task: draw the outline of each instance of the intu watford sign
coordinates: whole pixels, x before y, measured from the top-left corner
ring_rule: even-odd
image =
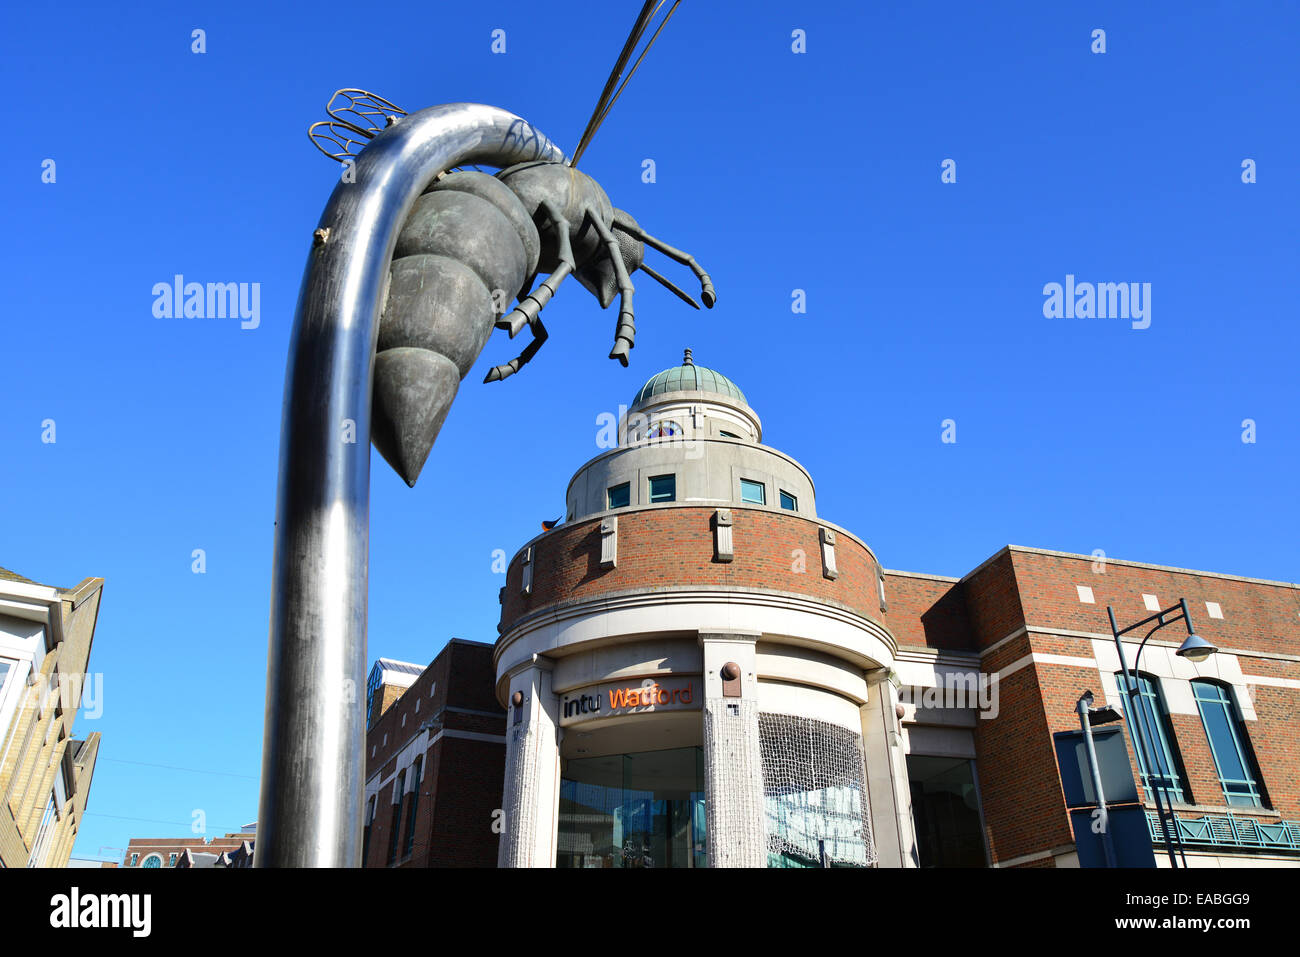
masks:
[[[696,710],[701,708],[701,685],[699,676],[686,676],[662,680],[649,679],[607,683],[587,687],[561,696],[560,725],[565,726],[589,720],[663,711]]]

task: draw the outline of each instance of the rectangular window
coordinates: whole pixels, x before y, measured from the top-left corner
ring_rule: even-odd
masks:
[[[676,501],[675,475],[668,475],[654,476],[649,478],[649,499],[651,503],[672,502]]]
[[[177,855],[175,852],[169,854],[169,860],[168,867],[174,867],[176,863]]]
[[[745,479],[741,479],[741,499],[743,503],[765,505],[765,487],[763,483]]]
[[[607,490],[607,509],[626,508],[630,503],[630,483],[622,483],[612,487]]]
[[[797,497],[783,490],[780,490],[780,502],[781,508],[793,511],[797,511]]]
[[[1263,807],[1263,803],[1257,765],[1227,688],[1211,682],[1198,680],[1191,682],[1197,704],[1207,736],[1226,803],[1230,805]]]

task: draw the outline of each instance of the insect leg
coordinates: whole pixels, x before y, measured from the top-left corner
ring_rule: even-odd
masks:
[[[602,221],[597,211],[588,210],[587,215],[590,219],[596,231],[607,247],[620,293],[620,311],[615,336],[615,343],[608,357],[618,360],[625,368],[628,364],[628,352],[634,345],[635,333],[633,299],[634,289],[623,260],[618,242],[609,226]]]
[[[548,334],[540,318],[533,319],[529,324],[534,338],[518,357],[503,365],[497,366],[488,371],[484,383],[502,380],[516,373],[525,364],[530,361],[548,338]]]
[[[698,310],[699,305],[695,300],[665,277],[643,263],[642,263],[639,268],[657,282],[666,288],[693,308]]]
[[[506,329],[512,339],[526,324],[531,325],[556,292],[561,282],[574,270],[575,266],[570,240],[570,225],[563,215],[562,211],[549,200],[544,200],[540,205],[550,218],[556,234],[558,266],[538,288],[528,293],[512,311],[495,322],[496,328]]]
[[[712,308],[716,300],[716,293],[709,276],[690,254],[670,246],[636,226],[616,221],[613,228],[621,230],[678,262],[690,267],[702,284],[702,299],[706,307]]]

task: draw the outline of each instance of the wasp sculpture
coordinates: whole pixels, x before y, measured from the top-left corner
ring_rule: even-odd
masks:
[[[516,358],[490,369],[484,382],[505,380],[529,362],[549,337],[539,315],[571,273],[607,308],[618,294],[619,312],[610,357],[626,367],[635,338],[632,273],[640,269],[697,310],[700,305],[689,295],[643,262],[645,245],[692,269],[701,286],[700,299],[711,309],[717,299],[711,279],[693,257],[646,232],[628,213],[613,206],[600,184],[568,163],[538,161],[515,164],[492,175],[471,168],[441,172],[416,202],[399,233],[391,265],[389,289],[380,320],[374,372],[372,438],[377,449],[409,485],[413,486],[461,382],[477,359],[494,327],[507,330],[511,339],[527,325],[533,339]],[[357,154],[374,135],[407,115],[389,101],[363,90],[339,90],[326,108],[333,120],[313,124],[308,134],[325,155],[342,162]]]

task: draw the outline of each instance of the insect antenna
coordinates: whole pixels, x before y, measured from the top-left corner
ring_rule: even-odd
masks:
[[[639,42],[650,22],[662,7],[665,0],[646,0],[603,90],[589,121],[569,163],[570,167],[576,167],[581,156],[617,100],[679,5],[680,0],[676,0],[655,31],[621,84],[618,82],[633,50]]]

